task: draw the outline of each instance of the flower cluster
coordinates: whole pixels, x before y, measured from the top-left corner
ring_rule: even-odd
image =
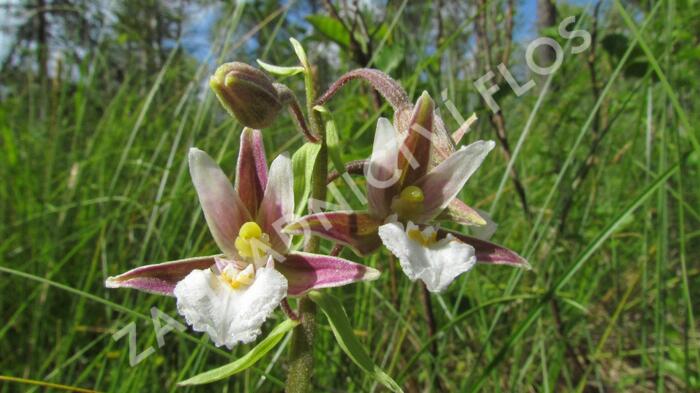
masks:
[[[246,128],[241,135],[235,185],[231,184],[224,172],[205,152],[195,148],[190,149],[189,156],[190,173],[211,234],[222,254],[193,258],[144,266],[107,279],[106,286],[111,288],[128,287],[154,293],[175,296],[179,312],[196,331],[206,332],[217,346],[225,345],[229,348],[240,342],[245,343],[253,341],[260,333],[262,324],[286,296],[301,296],[312,289],[332,287],[378,278],[379,272],[372,268],[337,257],[289,251],[291,238],[279,230],[293,218],[294,205],[292,169],[290,159],[285,155],[278,156],[268,169],[260,131]]]
[[[287,297],[302,296],[312,290],[377,279],[380,273],[373,268],[335,256],[293,251],[290,247],[293,235],[318,236],[348,247],[361,256],[377,251],[383,246],[398,258],[401,268],[411,281],[421,280],[430,292],[442,292],[459,275],[473,268],[477,262],[528,267],[527,262],[513,251],[484,240],[442,228],[439,223],[448,222],[486,228],[489,233],[495,226],[488,216],[455,198],[495,145],[492,141],[480,141],[461,147],[448,135],[429,95],[424,92],[413,106],[398,83],[377,70],[355,70],[339,80],[317,102],[324,103],[349,79],[360,78],[372,84],[395,107],[394,122],[381,117],[377,123],[372,153],[364,166],[368,207],[366,211],[333,211],[310,214],[299,218],[294,216],[293,173],[290,159],[285,153],[277,157],[268,166],[260,128],[269,127],[284,105],[289,105],[298,127],[307,128],[295,99],[291,99],[289,89],[276,83],[262,71],[241,63],[229,63],[220,67],[209,83],[226,110],[245,126],[240,136],[239,154],[233,184],[211,157],[199,149],[191,148],[188,155],[191,178],[212,237],[220,250],[219,254],[143,266],[107,279],[106,287],[126,287],[176,297],[178,311],[194,330],[207,333],[216,345],[230,348],[239,343],[252,342],[261,332],[262,324]],[[313,143],[324,143],[317,130],[303,129],[303,134]]]
[[[397,257],[403,270],[411,280],[421,279],[431,292],[442,292],[458,275],[471,269],[476,262],[527,267],[527,262],[514,252],[489,242],[439,228],[431,224],[437,221],[451,221],[465,225],[485,226],[490,224],[490,219],[482,217],[479,212],[455,198],[468,180],[494,146],[493,141],[478,141],[459,149],[450,151],[445,158],[440,158],[434,141],[439,138],[434,134],[436,119],[433,102],[427,93],[423,93],[414,108],[404,132],[397,131],[388,119],[378,119],[372,154],[365,170],[369,211],[342,211],[317,213],[305,216],[285,228],[288,233],[296,234],[311,233],[347,245],[360,255],[375,251],[382,244]]]

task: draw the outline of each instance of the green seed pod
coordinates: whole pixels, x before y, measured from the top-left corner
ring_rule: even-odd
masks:
[[[271,124],[279,113],[283,106],[271,79],[263,72],[247,64],[238,62],[231,62],[219,66],[215,73],[210,79],[210,86],[217,96],[224,108],[244,126],[257,129],[265,128]]]

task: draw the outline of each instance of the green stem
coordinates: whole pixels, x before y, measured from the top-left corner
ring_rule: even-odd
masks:
[[[289,369],[287,378],[286,393],[304,393],[312,391],[312,379],[314,362],[313,355],[313,345],[315,333],[316,313],[316,304],[305,296],[299,300],[299,307],[297,313],[302,323],[293,329],[289,359]]]
[[[316,304],[305,296],[300,299],[297,313],[302,323],[293,330],[291,341],[289,357],[289,368],[286,387],[286,393],[306,393],[312,391],[312,381],[314,361],[313,355],[316,319]],[[321,147],[313,170],[311,198],[324,201],[326,197],[326,181],[328,170],[328,157],[325,133],[325,129],[320,126],[321,122],[319,113],[313,110],[316,92],[314,87],[312,71],[308,68],[305,79],[306,87],[307,109],[311,127],[313,134],[318,135]],[[314,252],[318,250],[319,242],[318,238],[314,237],[307,240],[304,248],[305,252]]]

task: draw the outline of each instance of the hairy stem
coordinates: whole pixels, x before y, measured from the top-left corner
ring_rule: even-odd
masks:
[[[408,95],[398,82],[379,70],[367,68],[353,70],[345,74],[335,81],[321,97],[316,102],[317,105],[323,105],[329,100],[349,81],[355,79],[362,79],[366,81],[387,100],[395,111],[408,110],[411,106]]]
[[[307,297],[300,298],[297,314],[301,320],[301,324],[294,329],[292,336],[289,357],[289,368],[286,387],[286,392],[291,393],[304,393],[312,391],[312,379],[314,362],[313,355],[313,345],[315,333],[316,313],[316,305]]]
[[[304,393],[312,391],[312,382],[314,362],[314,350],[313,346],[315,333],[316,317],[316,305],[305,295],[300,299],[297,314],[302,323],[293,330],[289,356],[289,368],[286,389],[287,393]],[[312,132],[319,137],[321,147],[313,170],[311,200],[325,201],[326,196],[326,181],[328,173],[328,155],[325,134],[325,129],[321,125],[320,114],[312,109],[316,94],[314,80],[311,69],[307,69],[305,81],[306,87],[307,108]],[[308,252],[316,252],[319,245],[319,239],[314,237],[307,240],[304,250]]]

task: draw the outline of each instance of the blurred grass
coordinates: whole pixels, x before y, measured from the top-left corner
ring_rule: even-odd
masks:
[[[602,64],[606,84],[597,100],[590,96],[583,55],[566,54],[563,67],[552,77],[550,94],[542,86],[521,97],[505,96],[500,101],[518,151],[508,163],[501,152],[494,152],[465,188],[461,199],[494,213],[499,227],[494,239],[529,257],[534,273],[481,265],[455,282],[447,292],[432,298],[437,318],[437,356],[433,356],[417,288],[399,273],[394,293],[387,252],[361,260],[385,272],[378,282],[332,290],[344,301],[357,333],[378,364],[409,391],[471,391],[478,387],[483,391],[693,391],[700,388],[700,344],[695,321],[699,254],[698,174],[697,133],[697,85],[679,86],[675,79],[697,77],[697,69],[686,62],[676,62],[668,46],[694,45],[670,38],[669,26],[680,21],[678,3],[670,1],[649,12],[647,26],[623,14],[620,2],[609,19],[620,17],[652,65],[641,78],[626,77],[621,71],[633,47],[616,63]],[[29,69],[14,94],[3,97],[0,112],[1,150],[0,303],[5,324],[0,329],[0,374],[109,392],[176,391],[175,382],[228,362],[246,351],[243,345],[230,353],[213,347],[203,335],[190,332],[166,335],[164,347],[158,349],[149,314],[153,306],[175,317],[174,300],[127,290],[109,291],[102,286],[105,277],[140,265],[212,252],[215,247],[201,215],[187,171],[186,150],[193,144],[211,154],[232,174],[240,126],[226,117],[205,87],[210,64],[252,55],[243,51],[229,52],[248,31],[239,22],[251,17],[269,42],[287,40],[281,19],[248,14],[240,4],[225,19],[206,62],[194,63],[176,45],[158,75],[127,74],[116,89],[103,89],[109,65],[96,52],[74,81],[66,76],[40,81]],[[415,64],[399,74],[411,96],[425,89],[437,98],[449,86],[449,97],[461,108],[475,108],[481,119],[467,139],[495,139],[485,110],[476,103],[472,70],[455,60],[456,42],[472,21],[465,22],[438,46],[422,38],[413,39]],[[328,105],[338,123],[344,161],[368,157],[377,116],[391,116],[386,106],[374,107],[364,86],[352,83]],[[321,391],[370,391],[381,388],[342,355],[324,319],[320,318],[315,386]],[[284,347],[232,381],[178,391],[280,391],[285,377]],[[560,229],[561,206],[591,143],[590,126],[602,105],[612,121],[587,180],[578,186],[566,226]],[[268,158],[302,144],[285,115],[265,132]],[[130,368],[128,340],[112,341],[112,333],[135,321],[138,353],[152,346],[156,354]],[[521,173],[535,220],[522,212],[507,171],[510,164]],[[289,49],[267,45],[252,56],[287,66]],[[399,6],[390,21],[393,34],[411,35],[415,27]],[[0,392],[37,391],[28,385],[0,381]],[[459,75],[434,74],[443,58]],[[279,312],[265,325],[268,330],[283,319]],[[301,93],[301,81],[291,78],[284,81]],[[326,82],[340,75],[340,69],[323,77]],[[342,256],[361,261],[346,251]]]

